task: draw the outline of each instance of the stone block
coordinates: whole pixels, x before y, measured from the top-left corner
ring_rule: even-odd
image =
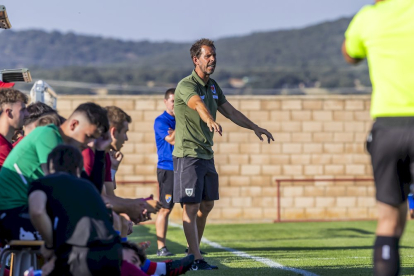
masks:
[[[340,207],[352,207],[356,206],[356,197],[346,197],[341,196],[337,197],[337,206]]]
[[[302,175],[303,171],[303,166],[301,165],[282,165],[282,171],[283,175]]]
[[[302,108],[302,101],[300,100],[284,100],[280,103],[282,103],[282,105],[281,109],[284,110],[301,110]]]
[[[323,104],[322,100],[303,100],[302,105],[303,106],[303,110],[322,110]]]
[[[282,144],[282,152],[285,153],[301,153],[302,151],[302,144],[298,143],[286,143]]]
[[[303,145],[303,153],[321,153],[323,152],[322,145],[323,144],[315,143],[307,143]]]
[[[247,176],[230,176],[230,186],[248,186],[250,183],[250,178]]]
[[[305,208],[283,208],[282,211],[282,219],[285,220],[303,219],[306,218],[305,213]]]
[[[329,197],[319,196],[315,198],[315,206],[318,207],[332,207],[336,206],[336,198],[334,197]]]
[[[240,103],[240,110],[244,111],[257,110],[261,110],[261,101],[259,100],[241,100]]]
[[[281,122],[281,130],[285,132],[300,132],[301,130],[301,123],[299,122],[287,121],[289,122]]]
[[[252,206],[252,198],[250,197],[232,197],[231,200],[231,206],[236,207],[248,207]]]
[[[364,110],[364,102],[360,100],[346,100],[345,103],[345,110]]]
[[[263,217],[263,209],[261,208],[243,208],[243,218],[248,219],[259,219]]]
[[[261,171],[261,166],[259,165],[241,165],[241,175],[247,175],[251,176],[256,175],[260,175]]]
[[[135,110],[146,110],[151,111],[156,109],[156,101],[154,100],[145,100],[137,99],[135,102]]]
[[[289,197],[300,197],[304,195],[304,187],[282,187],[281,190],[281,195],[284,197],[282,198]]]
[[[344,108],[344,101],[340,100],[325,100],[323,103],[323,109],[326,110],[343,110]]]
[[[312,120],[311,111],[292,111],[291,114],[291,119],[294,121],[308,121]]]
[[[333,119],[333,112],[331,111],[312,111],[312,116],[313,120],[318,121],[332,121]]]
[[[260,168],[262,168],[261,173],[266,176],[273,175],[280,175],[282,170],[282,167],[279,165],[264,165]]]
[[[325,219],[326,215],[326,209],[324,208],[306,208],[305,211],[305,215],[307,219]]]

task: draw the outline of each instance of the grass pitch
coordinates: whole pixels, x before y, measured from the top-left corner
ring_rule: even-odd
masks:
[[[345,275],[350,276],[359,275],[363,276],[372,275],[372,246],[374,241],[376,222],[372,221],[360,221],[356,222],[333,222],[262,224],[211,225],[207,225],[204,237],[211,241],[226,247],[242,251],[252,256],[265,258],[278,263],[284,266],[308,271],[320,275]],[[210,263],[219,266],[219,270],[207,271],[189,271],[186,275],[227,275],[231,276],[258,275],[302,275],[302,274],[270,267],[257,261],[236,256],[230,252],[214,248],[201,243],[201,249],[209,254],[204,257]],[[400,245],[400,250],[402,261],[402,270],[401,275],[414,275],[414,222],[409,221]],[[166,258],[156,258],[156,238],[154,225],[147,225],[143,226],[136,226],[132,235],[129,240],[136,242],[151,240],[151,247],[147,250],[148,258],[155,260],[162,260]],[[182,229],[169,227],[167,246],[170,251],[177,254],[174,258],[183,257],[186,243]]]

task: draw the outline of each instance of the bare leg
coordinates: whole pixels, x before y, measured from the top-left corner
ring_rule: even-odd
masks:
[[[398,275],[400,268],[399,241],[403,233],[406,221],[407,213],[407,204],[403,203],[398,206],[393,206],[379,202],[377,203],[378,209],[378,221],[376,233],[376,239],[374,245],[374,276],[383,276]]]
[[[407,205],[408,204],[404,203],[397,207],[392,206],[381,202],[377,202],[378,214],[378,222],[376,231],[376,235],[378,236],[401,237],[403,233],[405,227],[407,214]]]
[[[184,231],[189,247],[189,254],[193,254],[196,261],[203,258],[200,253],[199,246],[199,242],[197,226],[197,214],[200,207],[200,203],[183,203],[183,225]]]
[[[213,208],[214,206],[214,201],[205,201],[203,200],[200,205],[200,208],[197,214],[197,222],[198,236],[198,240],[199,244],[200,244],[204,231],[208,215]]]
[[[161,208],[159,212],[158,213],[156,220],[156,229],[157,241],[158,249],[165,247],[167,230],[168,226],[168,219],[172,209],[169,209]]]

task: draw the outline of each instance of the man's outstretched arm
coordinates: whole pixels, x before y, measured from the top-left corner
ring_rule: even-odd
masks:
[[[221,105],[218,107],[218,111],[224,116],[229,119],[236,124],[242,127],[253,130],[262,142],[263,141],[262,134],[266,135],[268,139],[268,143],[270,143],[270,140],[274,141],[272,134],[265,129],[261,128],[255,124],[243,114],[232,106],[229,102],[225,102],[225,103]]]
[[[198,112],[199,115],[202,120],[206,123],[212,133],[214,131],[222,135],[222,130],[221,126],[217,123],[215,121],[202,100],[199,95],[193,95],[188,101],[187,105],[192,109]]]

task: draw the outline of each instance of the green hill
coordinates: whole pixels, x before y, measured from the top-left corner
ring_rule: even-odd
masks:
[[[136,42],[81,35],[71,33],[47,32],[35,30],[17,32],[9,30],[0,32],[0,39],[3,43],[0,49],[0,68],[30,67],[33,77],[101,83],[114,83],[136,85],[142,85],[150,81],[157,83],[176,83],[184,76],[189,74],[193,67],[189,54],[190,43],[155,42],[144,41]],[[366,64],[358,67],[351,67],[343,61],[340,49],[344,33],[351,18],[343,18],[335,21],[327,22],[300,29],[265,32],[259,32],[243,36],[218,39],[216,43],[218,58],[218,69],[214,76],[224,86],[230,86],[230,78],[247,80],[246,87],[259,88],[277,88],[305,86],[340,87],[352,87],[357,79],[364,85],[370,85]]]

